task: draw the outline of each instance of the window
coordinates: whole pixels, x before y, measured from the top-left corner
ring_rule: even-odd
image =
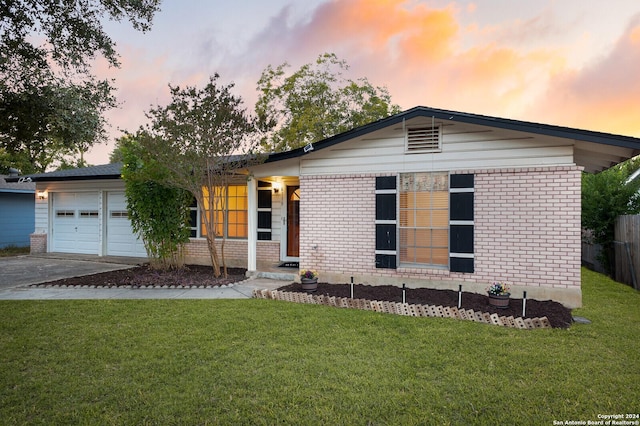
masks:
[[[449,178],[448,173],[427,173],[404,173],[400,177],[399,200],[399,232],[400,262],[407,264],[448,267],[449,263]]]
[[[214,209],[215,209],[214,217],[216,236],[219,237],[225,236],[228,238],[247,238],[248,226],[248,210],[247,185],[230,185],[225,192],[220,186],[215,189],[215,193],[216,197]],[[205,237],[207,233],[206,225],[194,199],[190,207],[191,237]],[[205,203],[208,203],[208,192],[204,188]],[[226,206],[227,214],[225,219],[222,209]]]
[[[110,211],[110,217],[113,218],[128,218],[128,211],[124,210],[112,210],[114,211]]]
[[[258,203],[257,207],[258,209],[257,216],[258,221],[257,228],[257,239],[269,241],[272,237],[272,185],[270,182],[258,181]]]
[[[83,218],[87,218],[98,217],[99,215],[98,211],[96,210],[81,210],[79,213],[80,217]]]

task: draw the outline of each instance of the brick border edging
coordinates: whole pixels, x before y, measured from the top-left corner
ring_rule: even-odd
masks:
[[[304,293],[262,289],[253,289],[253,298],[279,300],[307,304],[316,304],[344,308],[348,308],[373,311],[406,316],[452,318],[518,329],[529,329],[552,328],[547,316],[540,318],[519,318],[501,316],[484,312],[476,312],[472,310],[459,309],[455,307],[447,307],[431,305],[424,305],[362,299],[354,299]]]

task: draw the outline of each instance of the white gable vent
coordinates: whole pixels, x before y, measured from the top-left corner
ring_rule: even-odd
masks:
[[[406,142],[406,152],[441,152],[441,130],[440,126],[424,126],[422,127],[413,127],[407,129]]]

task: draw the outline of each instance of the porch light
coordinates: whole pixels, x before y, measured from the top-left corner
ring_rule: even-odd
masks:
[[[275,194],[279,193],[281,188],[281,184],[278,182],[274,182],[272,185],[273,191]]]
[[[37,198],[41,200],[43,200],[47,198],[47,192],[45,191],[38,191],[37,194]]]

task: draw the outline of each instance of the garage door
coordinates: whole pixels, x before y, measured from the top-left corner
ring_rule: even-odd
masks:
[[[117,256],[140,257],[148,257],[143,242],[132,230],[128,216],[126,205],[126,200],[124,192],[109,192],[107,195],[107,230],[106,234],[107,248],[107,255]]]
[[[53,193],[53,228],[52,251],[57,252],[89,254],[98,254],[99,244],[99,228],[100,224],[99,197],[97,192],[83,192],[79,193]]]

